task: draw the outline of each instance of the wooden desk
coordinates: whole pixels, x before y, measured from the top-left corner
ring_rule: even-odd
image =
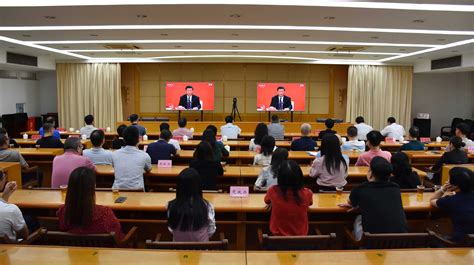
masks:
[[[462,167],[470,169],[472,171],[474,171],[474,164],[463,164],[459,165],[443,165],[441,175],[441,183],[443,184],[449,181],[449,172],[452,168],[457,167]]]
[[[80,137],[80,133],[75,132],[63,131],[58,132],[60,133],[61,138],[67,138],[71,136],[73,136]],[[24,131],[26,132],[21,132],[21,135],[26,134],[30,136],[33,135],[39,135],[39,131]]]
[[[53,157],[57,155],[60,155],[64,153],[64,149],[58,148],[12,148],[12,150],[15,150],[19,152],[22,156],[35,157]],[[27,161],[29,160],[25,158]]]
[[[34,147],[36,144],[36,140],[30,138],[30,139],[15,138],[14,140],[22,147],[26,146],[27,147]],[[92,144],[90,140],[81,140],[81,142],[84,146],[86,148],[91,148],[92,146]],[[64,144],[66,140],[67,139],[61,139],[61,142]]]
[[[345,264],[392,265],[445,264],[450,264],[463,265],[474,264],[474,249],[421,249],[387,250],[363,250],[341,251],[311,251],[273,252],[255,252],[257,251],[247,252],[247,265],[296,265],[319,264]]]
[[[0,162],[0,170],[2,170],[7,176],[7,181],[16,181],[18,188],[18,189],[22,189],[21,167],[19,162]]]
[[[127,265],[132,264],[153,265],[157,264],[182,265],[215,264],[238,265],[246,265],[245,252],[225,251],[226,252],[210,251],[164,251],[154,250],[120,249],[90,248],[66,247],[24,246],[0,245],[0,264],[11,265],[39,265],[62,264],[103,265]]]
[[[230,146],[232,151],[248,151],[249,143],[251,141],[243,140],[229,140],[225,142],[224,143],[223,141],[224,145],[228,145]],[[192,139],[194,140],[183,141],[179,141],[179,142],[181,149],[186,150],[194,150],[196,147],[201,141],[202,140],[196,140]],[[291,145],[291,141],[283,140],[285,141],[276,141],[276,146],[278,147],[285,148],[289,149]],[[139,144],[140,150],[141,148],[142,150],[144,145],[148,145],[154,142],[156,142],[156,140],[150,140],[146,141],[141,141]],[[319,141],[318,143],[318,147],[320,145]]]
[[[177,177],[180,172],[189,167],[184,165],[176,165],[170,168],[158,168],[157,165],[153,165],[151,172],[145,174],[146,177],[150,176],[151,177]],[[96,165],[96,172],[98,175],[109,176],[114,176],[114,168],[110,165]],[[233,178],[238,178],[241,176],[240,171],[240,167],[236,166],[225,166],[224,177]]]

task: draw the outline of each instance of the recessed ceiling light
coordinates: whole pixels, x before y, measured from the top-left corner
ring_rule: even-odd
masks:
[[[310,35],[304,34],[306,35],[302,35],[302,37],[310,37]]]
[[[234,36],[238,36],[240,35],[236,33],[234,33],[230,35]]]
[[[98,37],[100,35],[96,34],[88,34],[92,37]]]
[[[234,48],[238,48],[240,46],[235,45],[231,46]]]
[[[329,20],[333,20],[336,18],[333,16],[325,16],[324,19]]]
[[[183,46],[177,45],[173,47],[177,48],[181,48]]]
[[[446,41],[446,39],[444,38],[439,38],[435,40],[439,41]]]
[[[62,48],[66,49],[70,48],[70,46],[62,46]]]
[[[415,23],[424,23],[425,21],[421,19],[416,19],[411,22]]]
[[[232,18],[236,19],[241,17],[241,15],[236,13],[232,13],[234,14],[230,14],[229,17]]]
[[[297,47],[293,46],[289,46],[290,49],[295,49]]]
[[[45,19],[56,19],[56,16],[44,16]]]
[[[162,36],[168,36],[168,34],[164,33],[159,34]]]
[[[372,36],[369,38],[374,39],[379,39],[379,37],[377,36]]]
[[[24,34],[21,36],[29,38],[30,37],[32,36],[28,34]]]
[[[143,14],[139,14],[137,15],[136,16],[136,17],[142,19],[147,18],[147,15]]]
[[[406,49],[402,48],[403,49],[399,49],[399,51],[406,51]]]

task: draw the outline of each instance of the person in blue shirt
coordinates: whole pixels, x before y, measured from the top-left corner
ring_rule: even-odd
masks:
[[[151,162],[152,164],[156,164],[159,160],[170,160],[175,154],[176,156],[176,150],[174,146],[168,143],[171,137],[171,132],[168,130],[163,130],[160,134],[160,138],[158,141],[153,143],[149,145],[146,151],[151,158]]]
[[[50,116],[46,119],[45,123],[47,123],[51,124],[53,128],[55,128],[55,119],[55,118]],[[54,129],[53,135],[53,138],[58,139],[60,139],[60,134],[58,130],[56,129]],[[44,131],[42,126],[39,130],[39,135],[41,135],[41,137],[44,137]]]
[[[414,126],[409,129],[409,142],[403,145],[401,148],[402,151],[417,151],[417,150],[421,151],[425,150],[425,148],[424,144],[420,141],[419,142],[419,137],[420,131],[419,133],[419,128],[415,126]]]
[[[351,126],[347,128],[347,135],[349,140],[343,143],[341,147],[342,151],[357,151],[364,152],[365,150],[366,145],[364,141],[362,141],[358,140],[358,131],[357,127],[353,126]]]
[[[133,114],[129,116],[129,121],[130,121],[132,126],[134,126],[138,129],[139,133],[139,136],[143,136],[146,135],[146,128],[138,124],[139,116],[137,114]]]
[[[314,151],[317,146],[317,145],[316,141],[312,139],[309,135],[310,134],[312,129],[310,124],[304,122],[301,126],[301,133],[302,137],[293,141],[291,145],[291,150],[294,151]]]

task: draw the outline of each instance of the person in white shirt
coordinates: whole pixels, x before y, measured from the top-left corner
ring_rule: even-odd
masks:
[[[220,131],[221,129],[221,135],[227,137],[227,139],[237,139],[240,133],[241,133],[241,129],[236,125],[233,124],[233,119],[230,115],[225,118],[226,125],[221,126]]]
[[[356,127],[354,126],[349,126],[347,130],[347,135],[349,140],[343,143],[341,148],[343,152],[344,151],[348,150],[353,151],[358,151],[363,152],[365,151],[365,147],[366,145],[364,141],[360,141],[356,138],[358,138],[358,131]]]
[[[94,164],[95,165],[111,165],[113,164],[112,157],[112,152],[103,148],[103,146],[105,142],[105,135],[103,131],[99,130],[96,130],[91,133],[90,138],[91,142],[93,146],[91,149],[87,149],[83,151],[83,156],[88,157]]]
[[[80,129],[80,132],[81,136],[84,135],[86,135],[87,138],[90,138],[90,134],[95,130],[98,129],[94,127],[93,122],[94,124],[94,119],[93,115],[87,115],[86,117],[85,115],[84,121],[86,125]]]
[[[468,151],[469,147],[474,147],[474,142],[468,138],[469,133],[470,135],[471,129],[468,124],[464,123],[460,123],[456,125],[455,134],[457,136],[461,138],[463,143],[465,144],[464,149]],[[446,152],[452,151],[452,150],[449,144],[447,145],[445,149]]]
[[[4,187],[2,195],[0,198],[0,237],[7,236],[10,241],[16,242],[20,238],[26,239],[29,235],[29,231],[20,209],[16,205],[8,203],[9,198],[14,192],[17,188],[16,182],[12,181],[6,183],[7,177],[5,173],[0,170],[0,187]]]
[[[362,116],[358,116],[355,121],[356,121],[356,124],[354,125],[357,129],[357,134],[358,132],[357,139],[360,140],[366,141],[367,139],[367,133],[368,133],[374,129],[369,125],[365,124],[364,118]]]
[[[181,150],[179,141],[175,139],[171,138],[168,142],[170,144],[174,146],[176,150],[177,151]],[[166,130],[170,131],[170,127],[168,123],[164,122],[160,124],[160,132],[164,130]]]
[[[381,131],[381,134],[385,137],[391,137],[396,139],[397,140],[401,138],[405,135],[405,132],[404,127],[396,123],[396,119],[393,117],[389,117],[387,120],[388,125]]]

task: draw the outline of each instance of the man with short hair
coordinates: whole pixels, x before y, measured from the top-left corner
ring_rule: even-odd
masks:
[[[137,128],[139,132],[139,136],[142,136],[146,135],[146,128],[138,124],[139,118],[140,117],[136,114],[133,114],[129,116],[129,119],[131,123],[131,126],[133,126]]]
[[[367,140],[366,134],[367,135],[371,130],[372,132],[373,128],[365,123],[364,117],[360,116],[358,116],[355,120],[356,124],[354,125],[357,129],[358,133],[358,137],[357,135],[358,140],[363,140],[363,141]]]
[[[14,148],[18,148],[20,147],[18,143],[12,138],[9,138],[9,143],[10,147],[12,144]],[[0,128],[0,134],[4,134],[8,136],[8,134],[5,128]]]
[[[226,136],[228,140],[229,139],[238,139],[239,136],[241,132],[241,130],[238,126],[233,124],[233,117],[229,115],[230,116],[226,116],[225,120],[226,124],[222,126],[221,125],[220,131],[221,129],[221,136]]]
[[[190,140],[193,136],[193,132],[190,130],[186,128],[187,123],[187,119],[183,117],[181,118],[179,118],[178,123],[179,128],[173,130],[172,136],[175,137],[180,137],[187,136]],[[169,128],[168,129],[169,131]]]
[[[129,126],[123,131],[123,136],[126,146],[114,152],[113,153],[112,157],[115,175],[115,179],[113,184],[113,188],[120,189],[145,189],[143,174],[143,171],[150,172],[152,168],[150,155],[138,149],[139,137],[139,132],[137,127],[133,126]]]
[[[52,188],[58,188],[63,185],[68,185],[69,177],[72,171],[80,167],[87,167],[93,170],[97,170],[95,166],[89,158],[82,156],[83,146],[80,138],[76,137],[70,137],[66,139],[64,146],[64,154],[55,157],[53,161],[52,174]]]
[[[420,151],[425,150],[425,148],[424,144],[420,141],[419,142],[419,137],[420,131],[419,133],[419,128],[415,126],[414,126],[409,129],[409,136],[408,138],[409,142],[405,144],[401,147],[401,151]]]
[[[277,95],[273,96],[271,100],[270,107],[275,109],[278,110],[287,111],[292,110],[291,98],[285,95],[285,87],[281,86],[280,85],[277,89]]]
[[[169,141],[171,137],[171,133],[167,130],[162,130],[164,131],[161,131],[159,140],[149,145],[146,151],[146,153],[150,156],[152,165],[153,164],[157,164],[158,160],[169,160],[174,156],[176,155],[176,150],[173,145],[169,144]]]
[[[283,140],[284,138],[284,130],[285,132],[284,126],[280,124],[280,121],[277,115],[272,115],[271,120],[271,124],[267,125],[268,131],[268,135],[273,137],[276,140]]]
[[[385,137],[389,137],[393,138],[397,140],[401,138],[405,135],[405,132],[404,127],[396,123],[396,119],[393,117],[389,117],[387,120],[388,125],[381,131],[381,134]]]
[[[50,116],[46,119],[45,123],[47,123],[51,124],[54,129],[55,127],[55,118]],[[55,129],[53,135],[54,138],[60,139],[60,133],[59,131]],[[44,132],[42,126],[39,130],[39,135],[44,136]]]
[[[112,165],[113,161],[112,160],[112,152],[103,148],[103,146],[105,142],[105,135],[103,131],[99,130],[94,130],[90,135],[90,140],[93,146],[92,148],[84,150],[83,152],[83,156],[89,158],[94,164],[95,165]]]
[[[369,166],[373,158],[379,156],[384,158],[388,161],[392,160],[391,159],[391,153],[387,151],[382,151],[380,148],[380,144],[383,139],[383,137],[379,131],[372,131],[367,134],[367,146],[369,147],[369,151],[367,151],[361,154],[360,155],[355,165],[356,166]]]
[[[174,146],[176,150],[177,151],[181,150],[180,145],[178,140],[171,138],[168,143]],[[166,130],[170,131],[170,127],[168,123],[164,122],[160,124],[160,132],[164,130]]]
[[[329,118],[325,120],[325,123],[326,129],[319,132],[318,139],[323,139],[325,135],[328,135],[333,134],[333,135],[337,134],[337,131],[331,129],[334,127],[335,123],[336,122],[332,119]]]
[[[93,115],[88,114],[90,115],[85,116],[84,121],[86,125],[80,129],[80,134],[82,135],[86,135],[87,138],[90,138],[90,134],[95,130],[98,129],[94,127],[94,119]]]
[[[344,151],[358,151],[362,152],[365,151],[365,146],[366,146],[364,141],[359,141],[358,138],[358,132],[356,127],[354,126],[348,126],[347,131],[348,141],[344,142],[342,145],[341,150]]]
[[[200,110],[201,108],[200,98],[192,93],[194,93],[194,88],[189,85],[185,87],[185,91],[186,93],[180,97],[179,106],[180,107],[189,110]]]
[[[17,183],[13,181],[7,182],[7,177],[5,173],[0,170],[0,187],[4,187],[2,195],[0,198],[0,237],[7,236],[12,242],[17,242],[19,238],[26,239],[29,235],[29,231],[27,225],[19,208],[15,205],[7,202],[11,195],[16,191],[17,187]]]
[[[64,146],[60,139],[56,138],[53,137],[54,130],[53,126],[49,123],[44,123],[42,127],[43,128],[44,136],[36,141],[36,145],[40,147],[41,148],[64,148]]]
[[[310,124],[304,122],[301,126],[301,138],[292,141],[290,149],[292,150],[290,151],[314,151],[317,146],[317,142],[312,139],[309,135],[310,135],[312,129]]]
[[[463,143],[465,144],[464,149],[467,150],[468,150],[469,147],[473,147],[474,146],[474,142],[468,138],[469,132],[470,134],[471,129],[468,124],[464,123],[460,123],[456,125],[455,134],[457,136],[461,138]],[[446,152],[452,151],[449,144],[448,144],[445,149]]]

